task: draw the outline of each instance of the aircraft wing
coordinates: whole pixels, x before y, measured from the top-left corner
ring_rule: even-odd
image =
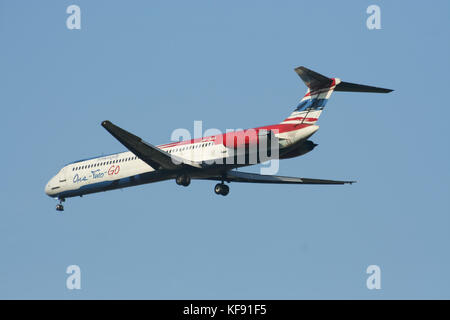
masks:
[[[236,182],[259,183],[289,184],[349,184],[355,183],[357,181],[347,181],[331,180],[317,179],[305,178],[293,177],[270,175],[263,175],[254,173],[250,173],[235,171],[228,171],[226,175],[224,180],[228,182]],[[212,180],[222,180],[222,176],[215,177],[210,177],[205,179]]]
[[[201,168],[200,164],[170,154],[146,142],[139,137],[134,135],[106,120],[100,124],[113,136],[128,149],[142,160],[155,169],[162,169],[175,170],[180,169],[187,165],[192,167]]]

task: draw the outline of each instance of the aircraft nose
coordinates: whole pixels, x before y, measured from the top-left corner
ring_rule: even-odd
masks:
[[[45,187],[45,191],[46,195],[50,196],[51,187],[50,184],[50,180],[46,185]]]
[[[54,177],[48,181],[45,187],[45,192],[47,196],[53,197],[55,193],[55,190],[52,188],[56,185],[55,181],[55,177]]]

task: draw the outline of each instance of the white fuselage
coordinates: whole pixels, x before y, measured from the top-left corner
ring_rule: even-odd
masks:
[[[175,178],[171,174],[162,170],[156,170],[131,152],[129,151],[73,162],[65,166],[46,184],[45,191],[47,195],[62,199],[97,192],[104,191]],[[162,150],[172,155],[195,162],[202,163],[214,162],[227,163],[225,159],[233,156],[233,149],[226,146],[216,140],[217,135],[191,141],[174,143],[158,146]],[[284,149],[306,139],[318,130],[318,126],[311,125],[306,127],[286,131],[275,134],[280,142],[280,150]],[[238,166],[251,165],[244,164]]]

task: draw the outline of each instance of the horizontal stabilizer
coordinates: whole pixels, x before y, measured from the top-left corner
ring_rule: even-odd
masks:
[[[377,87],[346,82],[340,80],[336,78],[329,78],[316,72],[302,66],[295,69],[295,71],[300,77],[304,82],[307,87],[312,91],[325,88],[329,88],[336,84],[334,91],[349,92],[361,92],[384,93],[388,93],[394,90]]]
[[[302,66],[297,68],[296,67],[295,71],[303,81],[308,88],[312,91],[323,88],[327,88],[331,86],[333,82],[333,80],[316,72]]]
[[[334,91],[351,92],[361,92],[382,93],[388,93],[394,91],[391,89],[381,88],[372,86],[357,84],[342,81],[335,87]]]

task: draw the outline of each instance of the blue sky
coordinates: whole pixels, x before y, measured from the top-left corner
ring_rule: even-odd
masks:
[[[0,298],[50,298],[225,299],[310,299],[450,298],[449,124],[450,111],[445,98],[450,72],[449,1],[369,1],[199,1],[0,1],[0,105],[4,116],[0,128],[3,142],[0,214]],[[307,89],[292,69],[300,65],[347,81],[396,89],[389,95],[334,93],[318,123],[321,128],[311,139],[320,145],[304,157],[281,161],[279,174],[332,179],[356,179],[358,183],[351,186],[288,186],[232,184],[229,196],[220,198],[213,193],[214,182],[195,181],[186,189],[170,181],[67,200],[64,215],[56,214],[55,201],[44,194],[44,185],[63,165],[73,160],[125,150],[99,123],[109,119],[154,144],[167,143],[174,128],[193,129],[193,120],[202,120],[204,128],[247,128],[280,122],[289,114]],[[81,266],[82,290],[66,290],[66,267],[73,264]],[[381,6],[381,30],[366,29],[366,8],[373,3]],[[66,29],[66,8],[73,3],[81,7],[81,30]],[[366,289],[366,268],[373,263],[381,268],[381,290]]]

